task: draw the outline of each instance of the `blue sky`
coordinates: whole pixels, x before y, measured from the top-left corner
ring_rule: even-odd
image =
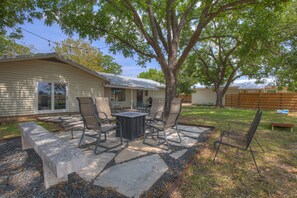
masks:
[[[92,45],[100,49],[103,53],[103,54],[107,54],[111,55],[118,64],[122,65],[122,69],[123,71],[122,75],[127,76],[135,77],[141,72],[146,71],[150,68],[155,68],[160,70],[159,64],[155,61],[147,64],[146,68],[143,68],[137,65],[135,60],[130,58],[125,58],[119,53],[115,55],[109,52],[108,46],[104,43],[104,39],[100,40],[92,43]],[[34,20],[33,24],[29,23],[20,26],[25,29],[49,40],[56,42],[60,42],[67,38],[68,36],[64,34],[58,25],[49,26],[45,26],[43,20]],[[31,34],[23,30],[23,35],[24,35],[23,39],[17,41],[18,43],[28,45],[33,44],[36,49],[36,53],[46,53],[53,52],[49,43],[45,40]],[[79,38],[78,35],[74,35],[72,38],[76,39]]]

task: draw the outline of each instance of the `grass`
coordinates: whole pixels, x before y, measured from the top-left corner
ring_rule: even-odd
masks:
[[[0,140],[11,138],[19,137],[20,136],[20,132],[18,127],[18,123],[16,122],[11,122],[13,123],[1,124],[0,125]],[[27,121],[35,121],[35,122],[49,131],[54,132],[58,131],[61,129],[59,125],[54,123],[48,122],[43,122],[35,120],[24,120]]]
[[[291,134],[290,129],[278,128],[272,131],[270,122],[278,122],[293,123],[297,127],[297,113],[286,115],[276,114],[275,111],[264,111],[261,122],[256,134],[257,139],[265,149],[265,153],[262,153],[259,147],[253,141],[252,145],[253,149],[257,151],[255,154],[257,162],[261,172],[261,176],[258,175],[249,152],[240,151],[224,146],[220,149],[215,165],[212,161],[214,154],[213,143],[219,135],[219,131],[228,128],[228,121],[241,121],[247,123],[251,122],[256,110],[222,109],[217,109],[210,107],[183,107],[183,109],[181,121],[191,124],[213,125],[219,129],[211,138],[208,142],[206,147],[186,173],[185,179],[175,192],[173,197],[296,197],[297,193],[297,129]]]

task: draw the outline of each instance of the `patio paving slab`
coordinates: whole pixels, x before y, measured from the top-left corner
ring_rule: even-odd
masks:
[[[120,193],[128,197],[138,197],[144,192],[148,190],[168,169],[168,167],[158,154],[154,154],[149,156],[148,156],[113,166],[107,169],[100,174],[94,181],[94,185],[98,185],[102,187],[109,187],[114,188]]]
[[[160,145],[160,148],[156,147],[148,146],[150,145],[143,144],[142,140],[135,140],[131,142],[129,142],[129,144],[128,148],[132,150],[147,152],[158,153],[165,153],[169,151],[165,150],[164,149],[167,147],[164,145]],[[161,148],[165,148],[163,149],[161,149]]]
[[[184,155],[187,150],[188,149],[182,149],[184,150],[180,150],[169,155],[173,158],[176,159],[180,158],[183,154]]]
[[[118,163],[119,163],[130,160],[134,158],[142,156],[147,154],[147,152],[137,151],[129,149],[125,149],[119,153],[115,158],[115,162]]]
[[[90,149],[90,151],[86,151],[85,153],[88,158],[88,166],[87,166],[79,171],[80,172],[77,172],[81,178],[82,177],[85,180],[89,182],[93,180],[104,168],[114,157],[116,155],[113,153],[103,153],[99,155],[95,155]]]

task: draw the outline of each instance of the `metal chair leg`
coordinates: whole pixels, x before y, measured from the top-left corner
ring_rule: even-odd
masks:
[[[255,165],[258,173],[260,176],[260,171],[259,170],[254,156],[253,151],[251,147],[249,147],[250,149],[251,154]]]
[[[256,142],[262,150],[263,152],[264,154],[265,152],[263,148],[255,137],[254,138]]]
[[[83,131],[81,138],[80,139],[80,143],[79,141],[78,147],[81,147],[81,145],[85,132],[85,128],[86,130],[85,125]]]
[[[101,141],[101,132],[100,132],[96,141],[96,145],[94,150],[94,154],[98,154],[100,153],[97,153],[97,149],[99,144]]]
[[[215,163],[215,160],[217,156],[219,148],[220,148],[221,144],[220,143],[218,147],[217,147],[215,155],[213,159],[213,163]],[[214,146],[216,143],[215,141]]]

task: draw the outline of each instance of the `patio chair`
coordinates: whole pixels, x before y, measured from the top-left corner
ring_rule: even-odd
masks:
[[[107,122],[108,123],[112,122],[116,120],[116,118],[112,116],[111,110],[110,107],[109,98],[105,97],[95,97],[95,105],[100,119],[101,119]]]
[[[145,117],[146,123],[151,123],[153,120],[158,119],[162,119],[164,108],[164,100],[159,98],[156,98],[152,99],[152,106],[150,107],[149,114]]]
[[[165,143],[166,143],[168,149],[170,149],[170,145],[168,141],[179,143],[181,143],[182,142],[179,131],[177,128],[178,120],[180,115],[182,104],[182,99],[180,98],[174,98],[171,103],[169,114],[166,119],[156,119],[152,121],[153,122],[147,124],[147,129],[149,130],[145,132],[144,135],[143,143],[148,145],[155,146],[155,145],[146,142],[147,136],[148,138],[148,133],[151,133],[151,137],[155,140],[158,141],[157,139],[162,139],[164,141],[158,142],[158,145]],[[169,133],[168,129],[173,128],[175,127],[174,131],[173,129],[172,131],[177,133],[178,137],[178,141],[168,139],[167,136],[173,133]],[[158,133],[163,132],[164,137],[160,137]],[[158,135],[156,140],[154,137],[155,132]]]
[[[96,145],[94,151],[95,154],[99,154],[103,152],[105,151],[98,152],[97,150],[99,146],[108,149],[106,150],[112,149],[121,145],[122,145],[122,129],[120,123],[116,124],[118,125],[112,124],[104,124],[104,120],[100,119],[97,112],[92,98],[90,97],[77,97],[77,99],[79,103],[79,107],[80,113],[83,119],[84,126],[83,131],[78,147],[79,147],[83,146],[81,144],[84,137],[85,136],[91,137],[96,139]],[[118,129],[119,129],[120,139],[120,143],[114,146],[110,147],[101,144],[99,143],[106,142],[107,138],[106,134],[111,131]],[[103,132],[104,136],[104,138],[102,141],[101,136]],[[86,133],[86,129],[91,130],[87,132]],[[95,131],[96,133],[93,132]]]
[[[220,136],[214,143],[214,147],[216,148],[216,152],[214,157],[213,160],[214,163],[221,145],[225,145],[231,147],[236,148],[240,150],[247,151],[249,150],[251,154],[258,173],[260,174],[254,155],[254,151],[253,151],[251,146],[251,142],[253,139],[256,131],[260,122],[262,115],[262,111],[259,109],[256,114],[250,126],[248,131],[245,133],[241,133],[233,131],[230,130],[230,126],[228,131],[223,131]],[[261,146],[259,143],[258,144]]]
[[[240,140],[244,138],[246,134],[241,131],[242,132],[240,132],[233,127],[231,126],[238,125],[250,127],[250,124],[244,122],[230,121],[232,122],[228,122],[229,127],[227,132],[224,132],[220,135],[223,135],[233,139],[238,139]],[[258,145],[261,149],[263,153],[265,152],[263,148],[255,136],[253,138]],[[254,122],[255,118],[256,120],[257,118],[262,111],[260,110],[262,109],[258,109],[254,118],[252,122]]]

